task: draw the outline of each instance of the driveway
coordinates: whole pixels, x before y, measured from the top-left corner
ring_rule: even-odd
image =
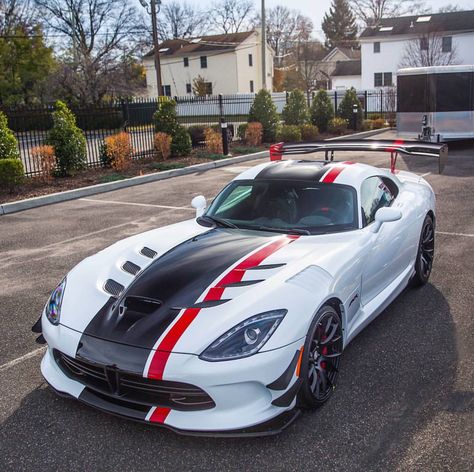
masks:
[[[0,337],[0,470],[99,470],[104,471],[245,470],[274,471],[305,470],[385,470],[450,470],[463,471],[474,470],[473,440],[474,436],[474,316],[474,143],[452,146],[445,175],[436,175],[436,162],[422,158],[400,159],[400,166],[424,175],[436,191],[438,208],[436,258],[430,283],[419,290],[408,289],[350,344],[343,356],[339,385],[331,401],[318,411],[306,413],[280,436],[255,439],[222,439],[182,437],[166,430],[123,420],[91,409],[74,401],[57,397],[45,384],[39,372],[40,359],[44,348],[35,344],[30,327],[38,317],[49,293],[66,272],[82,259],[120,239],[143,231],[193,217],[189,202],[198,193],[210,198],[237,173],[253,163],[211,170],[0,217],[0,307],[2,326]],[[376,154],[365,157],[355,154],[342,157],[387,166],[387,154]]]

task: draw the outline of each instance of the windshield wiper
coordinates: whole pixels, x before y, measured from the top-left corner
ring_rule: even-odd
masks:
[[[292,234],[307,235],[311,235],[311,233],[309,230],[297,228],[280,228],[263,226],[259,226],[257,229],[259,230],[283,233]]]
[[[207,215],[201,215],[197,220],[198,224],[201,220],[209,223],[213,223],[217,226],[231,228],[239,228],[234,224],[232,223],[227,220]]]

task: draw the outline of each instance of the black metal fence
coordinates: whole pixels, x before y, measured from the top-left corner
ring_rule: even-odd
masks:
[[[100,150],[103,139],[122,130],[129,131],[136,159],[153,154],[154,129],[153,116],[158,107],[159,99],[133,99],[113,102],[86,108],[72,108],[79,126],[84,132],[87,142],[87,162],[89,167],[97,167],[101,165]],[[173,97],[177,104],[177,113],[180,123],[191,131],[191,127],[201,127],[218,126],[222,119],[227,122],[230,134],[235,140],[239,124],[246,122],[256,94],[241,94],[201,97]],[[17,137],[26,175],[31,176],[37,175],[40,171],[33,160],[32,149],[45,143],[48,133],[52,126],[53,105],[40,107],[27,107],[1,108],[8,118],[9,126],[15,133]],[[362,105],[365,118],[372,118],[376,117],[389,118],[394,114],[396,103],[396,94],[391,90],[383,90],[357,92]],[[288,99],[288,93],[272,93],[272,100],[280,114]],[[327,91],[336,112],[345,92],[341,91]],[[203,143],[193,139],[193,146],[199,146]],[[311,104],[312,97],[308,95],[308,103]]]

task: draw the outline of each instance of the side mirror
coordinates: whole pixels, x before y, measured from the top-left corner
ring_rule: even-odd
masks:
[[[207,205],[206,199],[203,195],[199,195],[199,196],[194,197],[191,202],[191,206],[196,209],[196,217],[199,217],[203,215]]]
[[[371,231],[374,233],[378,232],[383,223],[393,222],[401,219],[402,215],[401,211],[394,208],[386,207],[382,207],[376,212],[375,217],[375,221],[371,227]]]

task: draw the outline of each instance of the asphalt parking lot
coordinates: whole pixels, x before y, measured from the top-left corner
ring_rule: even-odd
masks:
[[[210,198],[239,171],[254,164],[247,163],[174,178],[0,217],[0,311],[2,326],[0,334],[0,470],[102,470],[128,471],[173,470],[297,470],[474,471],[474,316],[474,142],[450,145],[450,158],[444,175],[436,175],[437,163],[422,158],[400,159],[399,166],[427,176],[437,195],[437,231],[435,263],[429,284],[418,290],[408,289],[353,341],[344,353],[338,387],[331,401],[318,411],[304,414],[280,436],[255,439],[222,439],[183,437],[166,430],[127,421],[96,411],[74,401],[57,397],[45,384],[38,369],[42,352],[29,329],[39,315],[50,291],[70,268],[84,258],[120,239],[149,229],[193,217],[190,200],[201,193]],[[343,156],[387,167],[387,155],[374,154],[367,157]]]

